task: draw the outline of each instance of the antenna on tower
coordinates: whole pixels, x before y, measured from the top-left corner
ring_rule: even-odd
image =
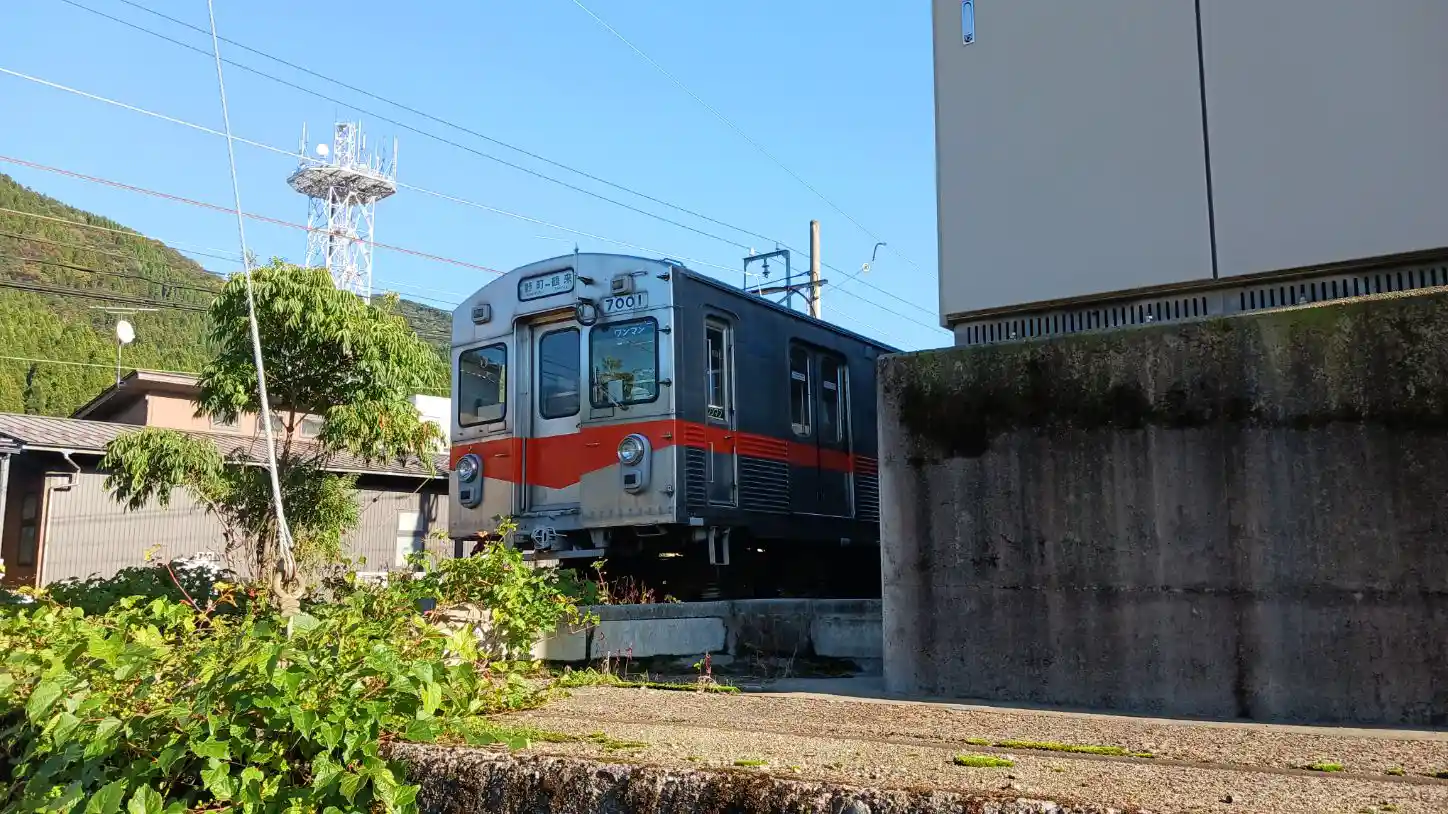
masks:
[[[300,165],[287,181],[293,189],[309,197],[308,244],[305,265],[326,267],[338,289],[351,291],[369,303],[372,292],[373,247],[376,203],[396,193],[396,139],[390,157],[376,153],[368,154],[360,122],[336,122],[331,143],[321,142],[311,147],[304,124],[298,155]]]

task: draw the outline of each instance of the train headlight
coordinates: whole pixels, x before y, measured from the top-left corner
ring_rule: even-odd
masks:
[[[474,454],[469,454],[462,457],[458,462],[455,470],[459,481],[465,483],[474,480],[478,475],[480,468],[480,459]]]
[[[644,439],[637,435],[630,435],[621,440],[616,451],[620,462],[628,466],[635,466],[642,460],[646,450],[646,445]]]

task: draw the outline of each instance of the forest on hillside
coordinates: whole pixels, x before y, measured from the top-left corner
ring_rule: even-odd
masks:
[[[210,355],[206,309],[225,280],[163,243],[139,234],[110,219],[74,208],[27,188],[0,173],[0,411],[59,416],[69,415],[115,381],[114,324],[122,316],[135,326],[137,339],[123,349],[123,370],[138,368],[195,373]],[[443,389],[447,383],[446,350],[450,313],[404,299],[393,307],[422,336],[439,349],[437,379]],[[117,315],[114,309],[147,308],[156,310]]]

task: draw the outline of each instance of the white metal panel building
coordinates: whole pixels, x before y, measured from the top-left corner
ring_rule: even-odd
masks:
[[[933,0],[941,315],[960,345],[1161,321],[1448,283],[1448,95],[1447,2],[1432,0],[1142,0],[1069,3],[1058,0]]]

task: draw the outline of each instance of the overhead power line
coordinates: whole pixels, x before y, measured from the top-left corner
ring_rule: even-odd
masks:
[[[92,182],[210,210],[230,214],[233,210],[226,207],[85,174],[28,161],[10,156],[0,155],[2,161]],[[372,246],[441,262],[475,269],[493,274],[502,274],[499,270],[467,262],[376,241],[368,241]],[[311,232],[306,225],[252,213],[242,212],[244,218]]]
[[[126,229],[119,229],[30,212],[0,207],[0,213],[33,218],[63,224],[77,228],[113,233],[154,243],[181,252],[176,244],[142,235]],[[410,288],[414,290],[446,295],[456,299],[445,299],[409,293],[410,299],[425,300],[453,307],[468,295],[462,293],[425,287],[414,284],[385,279],[377,279],[384,289]],[[136,256],[79,244],[51,240],[34,236],[0,231],[0,235],[22,240],[44,243],[141,262]],[[222,279],[228,278],[231,273],[206,268],[202,266],[179,266],[162,260],[161,266],[174,271],[183,272],[199,270]],[[239,262],[234,255],[189,251],[229,262]]]
[[[703,214],[554,160],[435,115],[379,95],[261,50],[223,37],[222,41],[269,60],[456,130],[647,200],[802,254],[787,242]],[[369,110],[223,57],[225,63],[292,89],[348,108],[482,158],[500,163],[522,172],[621,207],[741,248],[754,248],[688,226],[598,194]],[[74,0],[60,0],[69,5],[210,58],[211,52],[143,26],[89,7]],[[854,281],[932,317],[935,312],[858,277],[860,272],[846,272],[830,263],[821,263],[825,269],[845,276],[844,282]],[[676,256],[669,253],[637,246],[485,206],[477,205],[507,216],[518,217],[569,233],[664,256]],[[130,0],[117,1],[180,26],[205,34],[205,29]],[[689,258],[678,259],[739,274],[739,269]],[[938,325],[912,320],[925,327],[941,331]],[[428,194],[434,194],[427,190],[416,190]],[[853,296],[851,292],[840,290],[844,294]]]
[[[33,357],[11,356],[0,356],[0,361],[6,361],[49,364],[95,368],[101,368],[113,370],[117,367],[114,363],[105,364]],[[200,372],[151,369],[132,367],[122,365],[123,369],[129,369],[137,372],[176,375],[200,376]]]
[[[863,232],[878,242],[883,240],[775,156],[761,144],[752,138],[730,119],[708,103],[669,71],[579,0],[572,0],[577,6],[661,73],[693,99],[780,168],[838,213],[850,221]],[[900,252],[893,252],[918,270],[918,264]]]

